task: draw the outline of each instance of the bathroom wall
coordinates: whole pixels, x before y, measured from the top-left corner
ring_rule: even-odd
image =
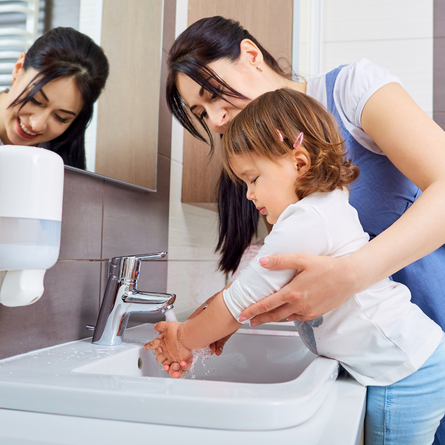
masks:
[[[88,324],[95,324],[106,281],[107,259],[114,256],[167,250],[168,244],[171,144],[171,117],[161,94],[158,158],[157,193],[145,192],[69,169],[65,169],[65,180],[61,248],[59,260],[45,275],[45,292],[38,302],[28,307],[10,308],[0,305],[0,358],[6,357],[36,349],[91,336],[84,326]],[[143,263],[139,283],[141,289],[165,292],[167,287],[167,261]],[[165,55],[174,40],[175,0],[165,0],[163,54]],[[60,14],[64,19],[63,26],[77,27],[75,16]],[[52,0],[53,5],[60,13],[64,7],[71,7],[73,2]],[[145,321],[151,317],[140,315],[132,317],[134,323]],[[165,60],[161,77],[165,80]],[[52,20],[52,27],[62,24]],[[67,17],[71,17],[71,22],[67,21]]]
[[[335,2],[327,0],[323,2],[323,13],[321,71],[328,71],[340,65],[350,63],[364,57],[386,68],[399,77],[404,87],[422,109],[432,117],[433,107],[432,103],[433,95],[433,0],[417,1],[419,0],[360,0],[336,0]],[[443,2],[435,1],[436,7]]]
[[[88,336],[85,325],[95,323],[106,278],[106,261],[110,256],[169,249],[169,261],[144,264],[141,275],[141,288],[177,293],[176,314],[183,319],[201,302],[222,288],[225,282],[224,274],[216,272],[217,255],[213,252],[217,234],[217,219],[214,211],[181,203],[182,163],[182,128],[172,120],[163,101],[161,109],[158,163],[158,193],[142,192],[104,180],[73,171],[66,171],[61,253],[59,261],[46,275],[44,297],[34,305],[22,308],[7,308],[0,305],[0,358]],[[365,0],[358,2],[354,0],[323,1],[322,69],[326,70],[362,57],[366,57],[388,68],[402,79],[405,86],[426,112],[433,114],[432,90],[434,86],[434,119],[445,128],[445,83],[442,79],[445,69],[445,7],[442,0],[434,0],[434,36],[433,34],[433,1],[419,2],[412,0]],[[165,0],[163,56],[165,60],[173,39],[186,27],[188,0]],[[76,16],[66,12],[76,0],[45,0],[53,9],[53,26],[78,26],[66,21]],[[165,83],[165,66],[161,78]]]

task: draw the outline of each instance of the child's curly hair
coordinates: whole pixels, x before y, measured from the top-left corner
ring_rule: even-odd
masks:
[[[304,135],[300,150],[305,152],[310,159],[311,165],[307,172],[299,178],[296,184],[297,198],[301,199],[315,192],[330,192],[337,188],[344,189],[359,176],[359,170],[346,155],[342,140],[332,116],[321,104],[307,95],[290,89],[280,89],[262,95],[247,105],[232,121],[226,130],[223,137],[223,163],[225,169],[232,180],[238,180],[229,163],[234,155],[254,152],[275,162],[277,158],[293,152],[293,145],[301,131]]]

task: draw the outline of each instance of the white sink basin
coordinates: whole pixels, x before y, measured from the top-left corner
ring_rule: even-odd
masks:
[[[142,325],[127,331],[123,345],[106,347],[93,345],[89,339],[49,348],[0,361],[0,408],[13,409],[46,413],[158,424],[237,430],[270,430],[287,428],[301,424],[311,418],[323,403],[337,377],[338,365],[337,361],[315,356],[307,350],[296,333],[273,331],[240,331],[227,343],[222,356],[198,362],[193,373],[185,379],[170,379],[157,363],[153,354],[143,350],[143,345],[155,336],[153,325]]]
[[[187,374],[186,379],[248,383],[279,383],[291,381],[300,376],[303,372],[316,358],[302,343],[295,332],[279,332],[251,331],[245,330],[238,332],[227,344],[221,357],[211,356],[205,359],[198,357],[193,371]],[[156,361],[152,352],[136,347],[74,369],[74,372],[141,377],[155,377],[166,378],[167,375]]]

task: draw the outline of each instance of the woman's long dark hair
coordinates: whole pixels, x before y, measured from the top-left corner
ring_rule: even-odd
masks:
[[[214,142],[210,130],[203,119],[199,121],[207,136],[208,141],[196,127],[186,105],[177,88],[177,77],[179,73],[185,74],[209,92],[230,103],[230,97],[248,99],[223,81],[215,72],[208,67],[209,63],[222,59],[234,62],[240,57],[240,43],[245,39],[251,40],[261,51],[265,63],[276,72],[284,77],[290,77],[280,67],[277,62],[253,36],[236,21],[216,16],[199,20],[186,29],[176,40],[169,53],[166,98],[169,109],[185,129],[198,139],[207,142],[210,146],[210,154],[213,154]],[[216,248],[221,254],[219,269],[225,272],[231,272],[237,269],[243,252],[248,247],[257,231],[259,214],[256,208],[246,197],[246,188],[241,184],[233,181],[222,171],[218,185],[219,240]]]
[[[23,67],[25,71],[29,68],[35,69],[37,74],[24,91],[14,100],[10,106],[19,105],[24,106],[43,87],[49,82],[60,77],[66,77],[73,78],[81,94],[84,103],[83,108],[65,132],[53,140],[43,144],[46,148],[59,154],[67,165],[85,169],[85,158],[84,133],[92,117],[94,103],[98,98],[105,85],[109,70],[108,61],[102,49],[89,37],[71,28],[60,27],[51,30],[36,40],[27,52]]]

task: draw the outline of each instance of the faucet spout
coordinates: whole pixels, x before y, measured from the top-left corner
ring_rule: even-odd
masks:
[[[163,314],[168,310],[172,308],[176,298],[175,294],[141,291],[136,288],[139,275],[140,263],[143,261],[166,258],[167,252],[138,255],[124,257],[115,257],[109,260],[109,276],[103,300],[94,332],[92,342],[101,345],[118,345],[122,343],[129,318],[132,313],[156,313]]]

